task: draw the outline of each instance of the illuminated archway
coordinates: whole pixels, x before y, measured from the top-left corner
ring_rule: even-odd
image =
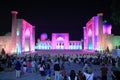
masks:
[[[28,27],[25,32],[25,51],[30,51],[30,31]]]
[[[62,36],[58,36],[60,37],[57,37],[56,42],[57,40],[57,44],[56,49],[64,49],[64,38]]]
[[[68,49],[69,48],[68,44],[69,46],[69,34],[67,33],[52,33],[52,49]]]
[[[92,30],[90,28],[88,31],[88,49],[91,50],[92,50]]]

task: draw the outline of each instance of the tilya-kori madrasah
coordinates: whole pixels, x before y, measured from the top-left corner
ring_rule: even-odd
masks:
[[[95,16],[94,16],[87,22],[85,27],[83,27],[83,39],[82,39],[78,41],[73,41],[69,40],[69,33],[52,33],[51,40],[48,40],[47,38],[47,34],[45,33],[41,34],[41,36],[37,41],[37,43],[35,43],[35,26],[34,26],[26,21],[27,20],[21,19],[17,19],[17,16],[18,12],[16,11],[11,11],[12,15],[12,27],[11,32],[4,35],[5,36],[0,36],[0,50],[4,49],[7,54],[12,54],[16,53],[29,52],[37,50],[92,50],[103,51],[107,49],[109,49],[111,51],[120,45],[120,36],[115,36],[115,35],[111,33],[112,27],[112,25],[111,24],[107,24],[103,23],[103,13],[100,13]]]

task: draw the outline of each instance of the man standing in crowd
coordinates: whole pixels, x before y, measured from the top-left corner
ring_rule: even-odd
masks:
[[[55,76],[55,80],[60,80],[60,66],[57,60],[56,63],[54,65]]]
[[[21,65],[19,61],[18,60],[15,67],[16,71],[16,77],[19,78],[20,77],[21,69]]]
[[[107,80],[107,74],[108,68],[104,65],[106,64],[102,64],[102,66],[100,70],[101,70],[101,72],[102,80]]]

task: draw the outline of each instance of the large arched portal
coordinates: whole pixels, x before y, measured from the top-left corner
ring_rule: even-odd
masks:
[[[29,27],[27,30],[26,28],[25,35],[25,51],[30,51],[30,32]]]
[[[92,30],[90,28],[88,31],[88,49],[91,50],[92,50]]]
[[[56,49],[64,49],[64,37],[60,36],[59,37],[58,36],[56,40],[57,44]]]
[[[68,49],[69,47],[69,34],[67,33],[53,33],[52,36],[52,49]]]
[[[34,27],[32,25],[28,23],[24,20],[23,19],[22,30],[22,52],[33,51],[34,49],[34,40],[35,42],[34,37]]]

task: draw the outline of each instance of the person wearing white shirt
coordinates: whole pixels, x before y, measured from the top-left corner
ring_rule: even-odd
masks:
[[[23,72],[26,73],[27,68],[27,64],[25,59],[23,62]]]
[[[82,71],[84,75],[86,78],[86,80],[94,80],[94,74],[88,65],[86,65],[83,67],[83,71]]]

